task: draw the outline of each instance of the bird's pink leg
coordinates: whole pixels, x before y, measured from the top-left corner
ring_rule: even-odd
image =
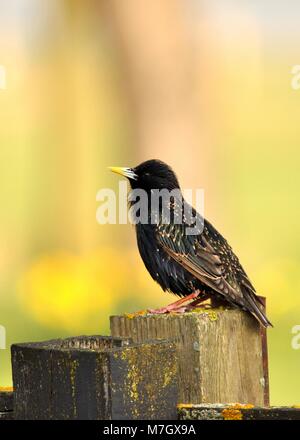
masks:
[[[200,304],[205,301],[209,298],[209,295],[204,295],[199,298],[198,298],[185,306],[186,311],[189,311],[195,308]]]
[[[182,298],[177,301],[166,306],[158,309],[148,309],[148,312],[152,314],[160,314],[169,313],[173,311],[180,312],[184,312],[185,310],[185,306],[181,307],[180,306],[186,302],[193,299],[198,297],[200,293],[199,289],[198,291],[194,292],[186,297]]]

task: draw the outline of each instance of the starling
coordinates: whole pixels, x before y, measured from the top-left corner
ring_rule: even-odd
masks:
[[[265,327],[272,325],[264,314],[264,307],[253,286],[229,244],[217,230],[181,197],[171,196],[167,207],[170,221],[165,221],[164,215],[166,207],[161,202],[155,215],[150,201],[154,191],[166,189],[170,192],[176,190],[182,195],[176,175],[168,165],[158,160],[149,160],[133,168],[109,168],[114,172],[122,175],[129,179],[132,190],[143,190],[148,196],[147,206],[148,210],[147,222],[136,222],[135,225],[138,248],[142,259],[151,276],[161,287],[164,291],[168,291],[180,297],[178,301],[160,309],[150,311],[153,313],[167,313],[171,311],[182,312],[190,310],[200,303],[208,299],[242,309],[250,313]],[[186,232],[192,226],[191,219],[187,219],[184,213],[184,204],[190,207],[194,224],[200,228],[191,235]],[[130,207],[136,204],[129,198]],[[182,221],[177,221],[181,215]]]

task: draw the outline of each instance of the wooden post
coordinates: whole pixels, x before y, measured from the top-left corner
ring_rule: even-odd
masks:
[[[0,386],[0,420],[12,420],[13,418],[13,392],[12,388],[1,388]]]
[[[12,345],[12,360],[15,395],[15,419],[86,419],[90,420],[127,419],[177,419],[177,364],[175,344],[164,341],[158,341],[139,344],[134,344],[128,339],[94,336],[96,337],[81,337],[28,344]]]
[[[236,309],[227,310],[220,309],[200,309],[196,312],[180,314],[154,315],[138,315],[112,316],[110,320],[112,337],[131,337],[134,342],[143,342],[149,339],[168,339],[177,341],[179,364],[179,403],[228,403],[232,402],[249,403],[258,406],[269,405],[268,386],[268,372],[267,363],[263,358],[267,354],[266,339],[262,337],[263,333],[260,326],[253,317],[246,313]]]

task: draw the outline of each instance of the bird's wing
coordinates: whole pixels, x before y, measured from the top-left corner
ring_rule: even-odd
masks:
[[[240,264],[238,259],[225,239],[207,222],[205,222],[204,230],[201,234],[195,235],[186,235],[186,225],[171,224],[173,225],[158,225],[157,238],[162,247],[169,256],[182,266],[203,284],[222,295],[231,304],[238,305],[252,313],[265,327],[272,325],[265,315],[262,304],[245,272]]]
[[[230,303],[239,306],[253,314],[265,327],[271,324],[266,317],[263,309],[263,305],[257,295],[254,288],[231,248],[227,242],[210,223],[206,221],[193,209],[193,215],[196,220],[195,225],[199,224],[203,224],[203,231],[195,235],[191,235],[187,234],[187,227],[191,227],[192,224],[171,222],[167,224],[159,223],[157,229],[157,240],[168,255],[175,261],[183,267],[203,284],[221,295]],[[174,219],[181,213],[181,205],[175,203],[173,207]]]
[[[215,291],[226,297],[227,301],[244,305],[243,294],[237,281],[234,272],[235,268],[230,268],[233,270],[228,270],[229,260],[227,261],[226,253],[232,252],[231,249],[224,238],[215,243],[210,234],[206,234],[204,229],[203,234],[195,235],[186,235],[186,225],[182,224],[175,224],[169,225],[160,224],[157,231],[157,239],[167,254],[203,283]],[[233,260],[229,263],[234,264]],[[224,256],[221,255],[224,251]]]

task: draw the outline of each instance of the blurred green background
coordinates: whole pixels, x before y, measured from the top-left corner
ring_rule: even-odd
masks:
[[[297,1],[245,0],[126,0],[11,0],[0,4],[0,64],[5,67],[7,79],[6,90],[0,90],[0,244],[0,322],[7,330],[7,348],[12,343],[87,333],[108,333],[108,315],[167,304],[174,299],[171,295],[163,293],[146,272],[137,251],[134,231],[130,225],[99,225],[96,221],[96,194],[101,187],[118,188],[118,179],[106,170],[109,165],[131,166],[150,158],[160,158],[174,167],[183,187],[205,189],[205,215],[223,233],[235,250],[259,293],[267,297],[268,314],[275,327],[269,330],[269,352],[271,404],[290,405],[300,402],[300,351],[291,349],[292,327],[300,323],[300,236],[299,232],[300,138],[299,118],[300,92],[291,87],[291,68],[299,63],[300,5]],[[9,348],[0,351],[0,386],[11,385],[10,357]]]

